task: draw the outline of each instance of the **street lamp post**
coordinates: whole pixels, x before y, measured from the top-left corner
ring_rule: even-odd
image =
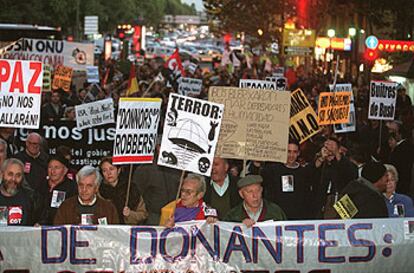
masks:
[[[333,55],[332,45],[332,38],[335,37],[335,33],[336,34],[334,29],[328,29],[327,34],[327,35],[329,38],[329,65],[327,71],[331,71]]]
[[[358,71],[358,65],[356,61],[357,50],[356,47],[356,40],[355,38],[357,31],[355,27],[351,27],[348,29],[348,33],[351,40],[351,54],[349,70],[351,77],[355,76],[353,74],[352,76],[353,69],[352,71],[353,64],[356,68],[356,71]],[[358,74],[358,73],[359,72],[355,73]],[[357,76],[356,74],[355,77]]]

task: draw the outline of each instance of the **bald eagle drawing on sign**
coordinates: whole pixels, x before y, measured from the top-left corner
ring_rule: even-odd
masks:
[[[169,99],[164,127],[160,153],[158,160],[158,165],[194,172],[203,175],[209,176],[211,172],[212,164],[218,139],[224,109],[224,105],[171,93]]]

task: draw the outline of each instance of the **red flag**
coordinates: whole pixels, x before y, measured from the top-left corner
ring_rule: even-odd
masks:
[[[173,54],[169,57],[165,64],[165,67],[169,69],[175,74],[178,72],[176,71],[180,71],[181,76],[185,76],[185,72],[183,67],[182,64],[178,49],[177,47]]]

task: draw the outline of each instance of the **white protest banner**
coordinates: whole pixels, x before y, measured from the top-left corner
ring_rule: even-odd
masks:
[[[368,119],[383,120],[394,120],[396,100],[397,96],[397,91],[398,83],[394,82],[380,81],[371,81],[370,86],[370,95],[369,108]]]
[[[86,70],[86,66],[92,66],[94,62],[94,44],[78,43],[58,40],[29,39],[25,38],[17,41],[17,42],[6,48],[6,50],[0,54],[0,58],[19,60],[35,60],[55,67],[59,65],[69,66],[76,70]]]
[[[0,268],[3,273],[45,273],[68,272],[84,273],[101,272],[109,273],[126,272],[182,273],[186,272],[207,273],[234,273],[238,272],[277,273],[387,273],[391,272],[413,273],[414,261],[411,257],[414,250],[414,218],[384,219],[261,222],[248,229],[244,224],[220,222],[211,226],[202,221],[179,223],[172,228],[156,226],[99,225],[85,226],[0,227]]]
[[[43,66],[41,62],[31,61],[22,61],[4,60],[0,59],[0,127],[25,128],[35,129],[39,128],[40,122],[41,94],[43,83]]]
[[[161,104],[162,100],[158,98],[121,98],[119,101],[119,106],[116,125],[116,133],[114,142],[113,163],[116,164],[152,163],[153,161],[156,144],[158,125],[160,120],[161,110]]]
[[[99,71],[98,66],[88,66],[86,67],[87,75],[87,82],[90,83],[99,83],[100,81],[99,75]]]
[[[214,86],[209,88],[209,100],[218,103],[223,103],[225,107],[223,122],[218,145],[216,155],[226,158],[266,161],[286,162],[287,158],[287,150],[290,120],[290,92],[276,92],[269,90],[242,89],[233,87],[216,87]]]
[[[259,89],[276,90],[276,83],[271,81],[256,80],[246,79],[241,79],[239,82],[239,88],[244,88]]]
[[[314,135],[318,133],[320,129],[317,120],[317,116],[314,110],[302,90],[298,89],[291,93],[290,124],[289,134],[291,138],[296,139],[300,143],[302,143]]]
[[[171,93],[169,98],[166,117],[164,125],[163,136],[158,161],[158,165],[194,172],[206,176],[210,176],[212,164],[219,135],[223,113],[223,105],[207,101]]]
[[[191,78],[181,77],[179,84],[178,93],[185,96],[197,96],[201,93],[202,89],[202,80],[200,79]]]
[[[89,128],[109,123],[114,123],[114,112],[113,101],[114,100],[111,98],[90,103],[77,105],[75,107],[77,128],[83,130],[81,129]]]
[[[349,123],[334,124],[334,132],[337,133],[343,133],[352,132],[356,131],[356,114],[355,109],[353,92],[352,88],[352,84],[338,84],[334,85],[329,85],[330,91],[333,92],[350,92],[351,94],[350,108],[349,117]]]

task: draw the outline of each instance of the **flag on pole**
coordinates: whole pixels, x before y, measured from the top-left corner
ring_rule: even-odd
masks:
[[[130,73],[128,82],[128,86],[126,94],[127,98],[128,97],[132,96],[134,93],[139,92],[139,86],[137,81],[135,69],[135,65],[133,64],[131,64]]]
[[[173,72],[173,74],[177,75],[180,74],[181,76],[185,76],[185,72],[183,67],[182,62],[180,57],[178,48],[177,47],[173,54],[169,57],[164,66]]]

